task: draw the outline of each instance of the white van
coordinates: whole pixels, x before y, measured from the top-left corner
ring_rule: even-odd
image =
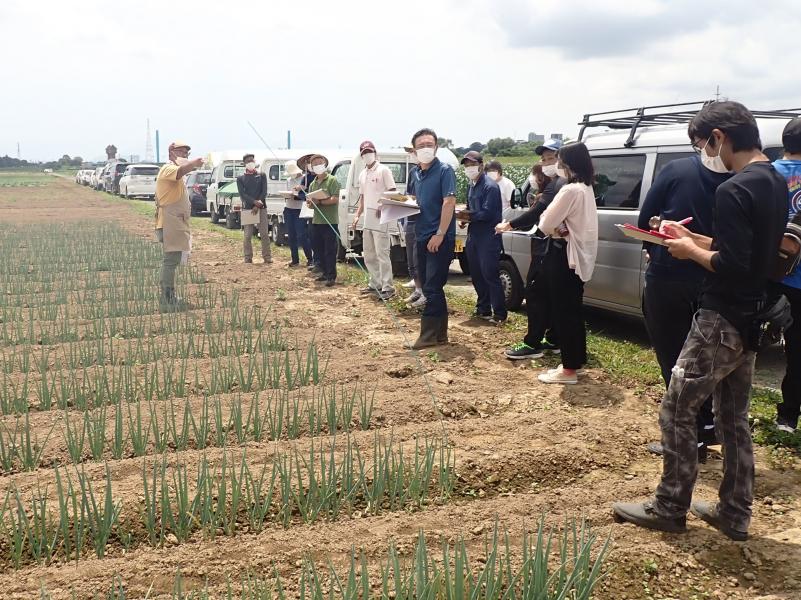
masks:
[[[352,157],[341,160],[333,166],[331,171],[341,185],[339,209],[339,229],[343,252],[352,255],[362,255],[362,239],[363,217],[355,230],[352,224],[358,207],[359,195],[359,177],[365,165],[358,153]],[[410,163],[408,154],[401,148],[394,149],[377,149],[377,158],[381,163],[389,168],[397,185],[398,190],[404,192],[408,182],[409,169],[414,163]],[[389,230],[391,241],[391,257],[394,273],[406,272],[405,237],[397,222],[390,224]],[[438,148],[436,157],[443,162],[452,166],[455,170],[459,168],[459,162],[455,155],[448,148]],[[464,251],[466,233],[457,227],[456,252],[458,258]]]
[[[688,122],[704,106],[704,102],[658,106],[586,115],[582,121],[579,139],[586,144],[592,157],[595,174],[594,187],[598,211],[599,231],[598,253],[593,278],[585,285],[584,304],[632,316],[642,316],[642,294],[646,261],[642,243],[624,236],[614,225],[624,223],[637,224],[639,211],[653,180],[669,161],[694,155],[687,133]],[[523,301],[525,276],[530,262],[531,242],[526,236],[505,233],[503,237],[503,249],[500,268],[508,308],[517,309]],[[801,110],[788,111],[752,111],[757,118],[764,151],[773,161],[783,154],[781,136],[786,123]],[[526,209],[512,209],[509,221]],[[603,131],[588,133],[589,128],[604,127]]]

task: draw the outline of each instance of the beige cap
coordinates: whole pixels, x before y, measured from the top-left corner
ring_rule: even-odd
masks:
[[[179,148],[184,148],[191,149],[191,146],[187,143],[181,140],[176,140],[170,144],[170,148],[174,149]]]

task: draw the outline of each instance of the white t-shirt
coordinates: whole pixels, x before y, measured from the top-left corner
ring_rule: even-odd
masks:
[[[376,161],[371,168],[365,167],[359,176],[359,186],[360,194],[364,196],[365,229],[377,228],[379,225],[379,218],[376,214],[376,211],[379,207],[379,199],[384,192],[397,188],[390,169]]]
[[[501,194],[502,207],[502,211],[510,208],[511,204],[511,200],[515,189],[514,183],[507,177],[503,176],[498,182]]]

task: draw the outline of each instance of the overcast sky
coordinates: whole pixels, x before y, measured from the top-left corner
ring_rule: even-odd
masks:
[[[0,154],[16,155],[19,141],[23,159],[48,160],[67,154],[98,160],[107,144],[114,143],[122,155],[145,154],[146,118],[161,132],[162,158],[168,141],[177,137],[191,142],[195,155],[214,150],[263,147],[246,123],[249,119],[272,147],[286,147],[286,130],[292,130],[293,147],[354,148],[366,137],[381,146],[401,146],[418,127],[429,126],[458,145],[499,137],[525,138],[528,132],[577,134],[576,123],[584,113],[713,97],[718,84],[722,95],[762,109],[800,106],[797,56],[792,47],[801,31],[801,15],[796,0],[770,0],[758,4],[737,0],[539,0],[412,0],[388,2],[349,0],[191,1],[82,2],[3,0],[0,4],[0,55],[3,59],[0,99]]]

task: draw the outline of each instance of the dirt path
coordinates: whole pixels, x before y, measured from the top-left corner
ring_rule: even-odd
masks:
[[[106,558],[42,567],[30,566],[0,573],[0,598],[35,598],[43,580],[55,598],[66,597],[71,586],[83,597],[107,586],[116,572],[131,586],[132,597],[138,597],[155,581],[154,591],[168,595],[178,568],[188,582],[197,584],[207,577],[211,587],[221,592],[227,574],[236,581],[248,569],[267,571],[273,563],[288,578],[305,552],[343,564],[353,544],[377,558],[394,538],[408,551],[421,527],[435,544],[439,535],[466,534],[477,551],[496,518],[516,539],[546,511],[548,522],[558,527],[567,517],[586,517],[602,535],[611,534],[614,541],[605,579],[594,597],[602,599],[666,598],[801,599],[801,474],[797,469],[777,470],[761,448],[758,457],[752,540],[744,544],[731,542],[696,519],[690,519],[688,534],[664,535],[612,523],[610,503],[619,499],[645,499],[657,482],[662,464],[645,450],[645,443],[658,437],[656,405],[608,383],[601,372],[592,372],[578,387],[562,389],[537,383],[535,368],[502,359],[500,352],[512,340],[509,333],[473,322],[464,314],[451,315],[450,345],[416,356],[403,349],[404,340],[414,340],[419,325],[415,317],[394,315],[377,302],[359,297],[354,284],[320,289],[301,271],[286,268],[282,250],[273,266],[242,265],[240,244],[215,231],[195,230],[192,263],[223,289],[240,291],[242,302],[264,307],[299,341],[315,339],[322,350],[331,354],[326,377],[348,385],[363,384],[376,389],[375,423],[406,445],[422,434],[438,435],[444,428],[455,451],[459,481],[455,496],[448,504],[371,517],[341,518],[335,522],[268,528],[265,532],[189,542],[163,549],[141,547],[125,554],[117,547]],[[116,220],[138,235],[151,236],[149,220],[91,190],[56,179],[48,188],[0,190],[0,224],[79,220]],[[129,502],[136,496],[142,459],[127,458],[110,462],[114,481]],[[712,499],[721,476],[721,461],[714,457],[700,469],[697,497]],[[23,490],[53,477],[49,469],[1,477],[0,485],[4,490],[13,479]],[[271,454],[275,445],[248,443],[248,453],[255,458]],[[34,415],[34,427],[41,432],[53,426],[55,415]],[[103,467],[100,463],[86,466],[93,479],[102,479]],[[190,462],[198,460],[200,451],[190,449],[180,454]],[[373,431],[355,435],[358,444],[369,444]],[[56,460],[66,450],[55,444],[49,454]],[[292,445],[307,448],[311,440],[304,437]]]

